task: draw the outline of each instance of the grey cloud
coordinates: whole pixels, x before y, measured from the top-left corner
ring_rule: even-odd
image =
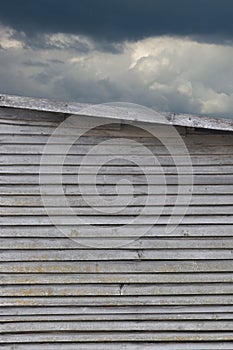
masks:
[[[84,35],[89,37],[111,50],[113,48],[105,43],[121,42],[125,40],[139,40],[147,37],[163,35],[188,36],[194,36],[203,40],[207,39],[213,41],[217,40],[232,41],[233,35],[233,2],[229,0],[129,0],[97,0],[36,0],[38,1],[24,0],[19,1],[9,0],[1,3],[0,19],[3,23],[11,26],[18,31],[26,32],[29,37],[34,38],[42,33],[56,33],[60,32],[72,34]]]
[[[233,112],[233,47],[196,42],[191,40],[171,37],[156,37],[134,42],[126,42],[121,44],[122,50],[115,54],[110,51],[92,50],[81,53],[72,49],[68,43],[75,41],[75,37],[63,34],[52,34],[47,37],[50,41],[59,40],[68,44],[61,50],[56,48],[46,49],[28,47],[13,38],[14,34],[10,28],[0,28],[5,49],[0,54],[0,90],[5,93],[62,99],[96,103],[116,101],[136,103],[157,109],[175,112],[182,112],[231,116]],[[80,39],[91,45],[92,41],[84,37]]]
[[[48,63],[37,61],[33,61],[29,59],[30,60],[23,61],[22,64],[28,67],[30,66],[31,67],[48,67],[49,65]]]

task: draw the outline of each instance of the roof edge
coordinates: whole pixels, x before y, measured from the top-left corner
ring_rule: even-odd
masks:
[[[5,107],[38,111],[60,113],[67,114],[82,115],[120,120],[131,122],[158,123],[143,113],[132,113],[134,114],[126,113],[113,113],[113,109],[106,104],[102,104],[103,108],[99,109],[98,104],[94,105],[90,104],[85,104],[74,102],[67,102],[59,100],[26,97],[4,94],[0,94],[0,107]],[[218,130],[229,131],[233,131],[233,120],[225,118],[190,114],[174,113],[162,113],[163,117],[161,124],[189,127],[201,128]],[[124,112],[127,111],[123,107]]]

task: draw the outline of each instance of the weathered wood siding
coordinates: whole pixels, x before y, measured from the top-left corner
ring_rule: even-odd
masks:
[[[64,167],[64,183],[70,203],[90,223],[95,224],[95,231],[89,226],[84,227],[76,242],[64,236],[54,227],[46,213],[40,195],[38,174],[41,154],[50,134],[65,116],[61,114],[8,109],[1,108],[0,113],[0,197],[1,215],[0,220],[1,234],[0,238],[1,252],[0,277],[1,283],[1,349],[29,350],[52,349],[72,350],[105,349],[185,350],[232,349],[233,345],[233,174],[233,133],[179,128],[190,153],[194,168],[194,189],[190,207],[180,225],[170,234],[166,233],[165,227],[175,201],[177,176],[172,160],[161,145],[148,134],[128,125],[103,127],[88,133],[77,145],[73,146]],[[151,149],[158,157],[166,172],[168,193],[166,206],[157,224],[152,227],[146,235],[134,241],[134,226],[128,226],[128,237],[116,237],[115,241],[132,237],[132,243],[116,248],[91,248],[93,242],[99,239],[109,241],[113,238],[105,237],[100,225],[109,225],[114,230],[115,225],[127,223],[129,218],[139,213],[147,192],[145,179],[135,166],[123,163],[120,159],[113,164],[104,166],[98,179],[100,193],[109,198],[115,193],[115,184],[123,174],[135,184],[135,204],[117,215],[96,215],[82,200],[76,179],[77,167],[83,155],[93,145],[111,137],[113,146],[116,137],[126,137],[142,143]],[[155,185],[154,204],[142,219],[142,225],[149,225],[160,205],[158,184]],[[69,220],[59,207],[64,225],[69,225]],[[59,199],[54,197],[54,211],[58,214]],[[55,171],[51,164],[51,189]],[[85,246],[88,239],[90,247]]]

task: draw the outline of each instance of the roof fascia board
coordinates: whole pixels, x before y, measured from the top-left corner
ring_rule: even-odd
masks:
[[[117,109],[108,104],[95,105],[72,102],[66,102],[58,100],[33,98],[29,97],[25,97],[2,94],[0,96],[0,107],[4,107],[29,110],[58,113],[80,115],[95,117],[108,118],[114,120],[132,122],[137,122],[150,123],[155,124],[159,121],[153,119],[153,113],[143,113],[143,109],[138,108],[137,112],[134,108],[129,114],[129,108],[119,106]],[[162,118],[158,123],[161,124],[189,127],[211,129],[218,130],[233,131],[233,120],[224,118],[187,114],[167,113],[163,113]]]

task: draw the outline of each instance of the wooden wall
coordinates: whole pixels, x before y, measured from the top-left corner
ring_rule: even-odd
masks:
[[[166,225],[176,198],[177,188],[177,175],[172,159],[160,143],[149,134],[131,126],[122,124],[118,126],[110,125],[87,133],[71,150],[64,167],[64,184],[67,197],[77,213],[94,226],[87,225],[75,233],[75,240],[66,237],[53,225],[44,208],[40,195],[38,174],[41,154],[50,134],[65,116],[53,113],[29,112],[1,108],[0,113],[0,230],[1,262],[0,266],[1,298],[0,320],[1,324],[0,348],[20,350],[61,349],[69,350],[110,349],[202,350],[232,349],[233,331],[233,188],[233,133],[179,128],[191,155],[194,172],[194,188],[190,206],[180,225],[170,235],[166,230]],[[126,137],[142,143],[155,153],[165,169],[168,193],[166,205],[158,221],[144,236],[134,239],[134,225],[128,225],[127,237],[105,237],[102,225],[107,225],[113,230],[139,213],[147,193],[145,177],[133,164],[126,164],[120,159],[102,168],[98,181],[100,193],[109,200],[115,193],[115,183],[123,176],[134,183],[134,202],[123,211],[115,215],[99,215],[87,206],[81,196],[77,182],[77,168],[83,154],[100,141],[111,139],[114,146],[114,138]],[[142,227],[153,222],[153,217],[160,205],[159,185],[155,184],[153,204],[142,219]],[[54,212],[60,215],[63,226],[69,226],[69,220],[59,207],[59,198],[54,197]],[[51,158],[51,189],[53,185],[54,169]],[[106,247],[96,246],[99,239],[106,243]],[[124,241],[131,238],[133,242],[123,245]],[[117,246],[119,239],[123,244]]]

